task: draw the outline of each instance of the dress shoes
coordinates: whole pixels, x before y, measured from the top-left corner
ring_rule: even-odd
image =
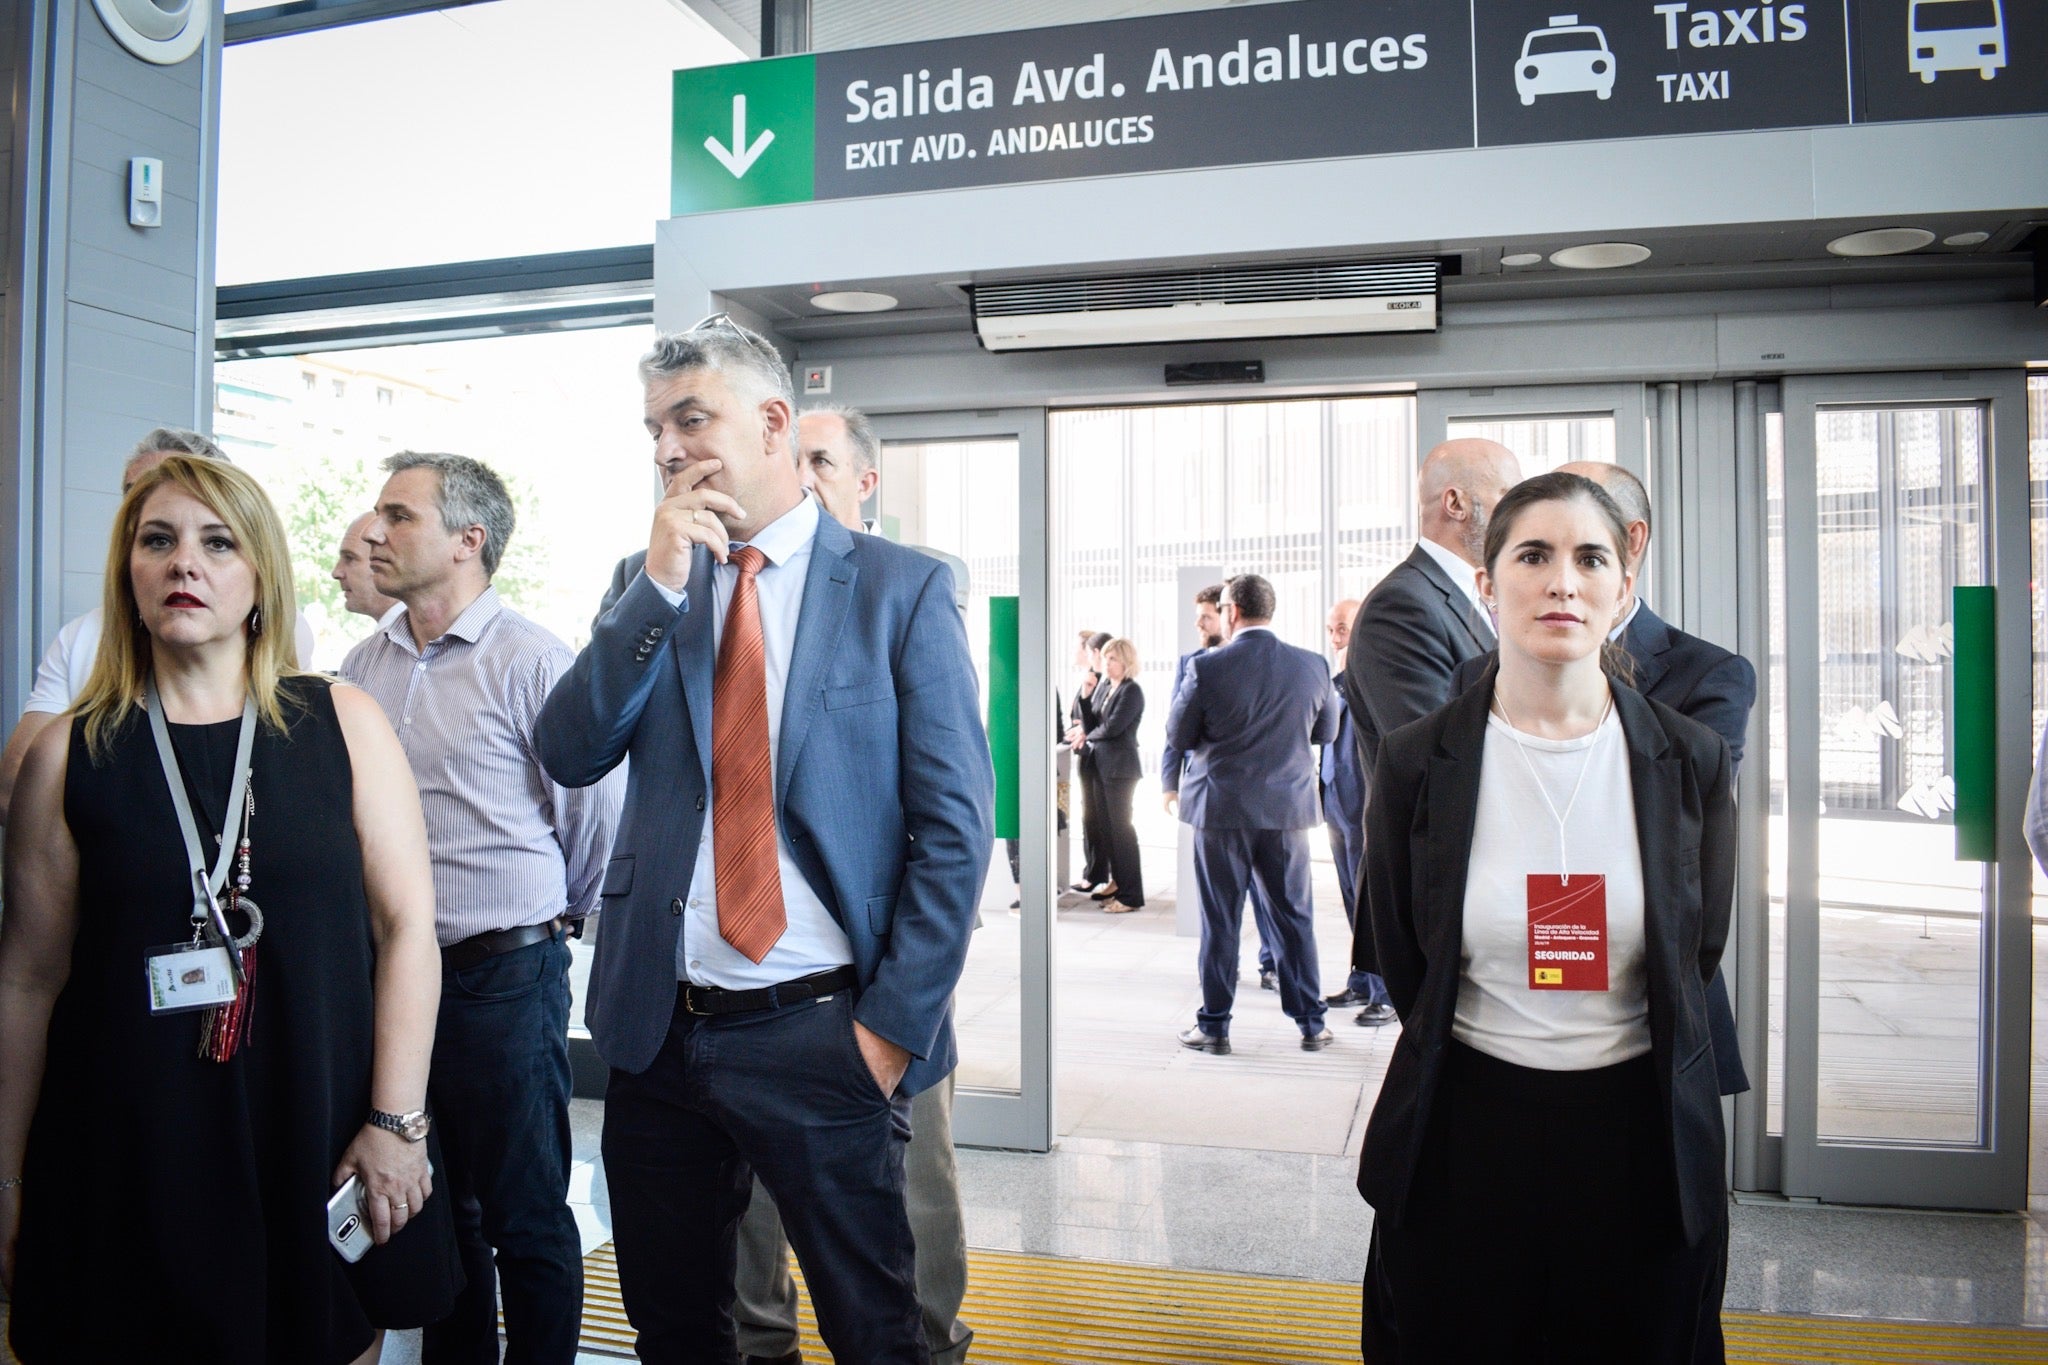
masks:
[[[1259,985],[1262,990],[1277,991],[1277,971],[1262,968],[1259,972]]]
[[[1107,901],[1117,896],[1119,888],[1113,880],[1104,884],[1090,892],[1091,899],[1098,901]]]
[[[1202,1051],[1221,1056],[1230,1054],[1232,1050],[1228,1035],[1210,1035],[1196,1026],[1183,1031],[1177,1036],[1181,1045],[1192,1050]]]
[[[1397,1014],[1391,1004],[1381,1003],[1369,1006],[1359,1011],[1354,1021],[1360,1027],[1380,1027],[1397,1021]]]
[[[1302,1050],[1311,1052],[1323,1050],[1333,1042],[1334,1036],[1329,1029],[1325,1028],[1312,1035],[1303,1035],[1301,1042]]]
[[[1091,893],[1094,889],[1094,883],[1083,881],[1072,884],[1069,889],[1073,892],[1078,893]]]
[[[1337,1008],[1369,1005],[1370,997],[1347,986],[1343,991],[1325,997],[1326,1006]]]

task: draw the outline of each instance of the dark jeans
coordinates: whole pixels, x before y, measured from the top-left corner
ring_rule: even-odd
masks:
[[[1273,951],[1282,1008],[1309,1037],[1321,1031],[1326,1011],[1318,980],[1307,842],[1301,830],[1251,830],[1196,828],[1195,865],[1201,899],[1202,927],[1199,961],[1203,1005],[1197,1012],[1197,1025],[1212,1035],[1227,1035],[1238,976],[1242,909],[1248,893],[1256,883],[1265,900],[1254,897],[1254,916],[1264,910],[1260,936]]]
[[[611,1070],[602,1138],[622,1292],[640,1360],[661,1365],[736,1365],[738,1355],[733,1309],[737,1230],[757,1174],[774,1199],[804,1275],[825,1344],[835,1359],[867,1365],[926,1365],[927,1353],[914,1277],[914,1247],[905,1204],[904,1151],[910,1132],[908,1096],[883,1097],[859,1052],[853,1031],[854,993],[843,991],[818,1000],[743,1014],[700,1018],[677,1008],[662,1050],[644,1073]]]
[[[580,1234],[567,1202],[571,1141],[567,1108],[572,1088],[566,1037],[570,998],[567,973],[571,951],[558,935],[459,971],[445,970],[428,1096],[445,1158],[445,1169],[436,1172],[436,1195],[448,1197],[468,1284],[449,1317],[425,1330],[422,1353],[424,1365],[498,1365],[498,1312],[501,1288],[509,1365],[571,1365],[577,1350],[583,1300]]]

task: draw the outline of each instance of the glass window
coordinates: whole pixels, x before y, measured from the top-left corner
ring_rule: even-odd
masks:
[[[331,571],[341,534],[351,520],[371,507],[384,476],[378,464],[395,449],[450,451],[479,458],[506,478],[518,507],[518,525],[500,567],[496,585],[507,602],[579,647],[618,558],[645,544],[649,516],[658,492],[640,414],[641,392],[635,363],[651,342],[651,329],[637,327],[441,343],[218,363],[214,432],[227,452],[264,482],[284,517],[295,551],[296,588],[317,640],[312,666],[331,670],[370,627],[368,619],[347,616]],[[304,372],[332,382],[311,390],[294,377]],[[311,403],[320,405],[318,423],[304,416]]]
[[[1483,438],[1499,442],[1517,454],[1524,478],[1551,471],[1567,463],[1586,461],[1615,462],[1616,423],[1611,413],[1504,420],[1451,419],[1447,424],[1448,438]]]
[[[674,69],[738,60],[740,52],[684,6],[665,0],[500,0],[236,45],[223,58],[217,279],[230,284],[651,242],[655,221],[667,217],[671,78]],[[318,110],[313,127],[281,112]]]

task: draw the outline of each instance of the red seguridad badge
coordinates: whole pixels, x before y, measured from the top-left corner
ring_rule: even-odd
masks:
[[[1558,875],[1531,874],[1527,875],[1529,954],[1529,987],[1533,990],[1603,991],[1609,990],[1607,916],[1604,874],[1576,874],[1567,881]]]

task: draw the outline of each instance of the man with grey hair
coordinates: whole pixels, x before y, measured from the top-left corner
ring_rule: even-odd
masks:
[[[610,1071],[602,1140],[623,1298],[642,1361],[679,1365],[736,1360],[734,1238],[756,1174],[775,1197],[832,1356],[863,1365],[928,1365],[903,1182],[912,1097],[950,1075],[957,1061],[950,1012],[993,842],[993,777],[965,632],[944,568],[910,549],[841,526],[801,484],[787,368],[769,344],[721,315],[658,341],[643,363],[643,417],[665,485],[644,550],[623,562],[587,646],[548,702],[536,739],[549,773],[570,784],[596,781],[631,759],[585,1018]]]
[[[402,452],[384,462],[389,474],[363,536],[377,590],[404,605],[347,656],[340,673],[378,699],[400,740],[418,786],[429,839],[443,977],[428,1096],[446,1167],[435,1176],[447,1189],[468,1284],[451,1316],[425,1330],[424,1365],[465,1365],[498,1359],[498,1306],[502,1302],[509,1361],[570,1365],[576,1357],[582,1302],[580,1233],[566,1201],[571,1160],[568,941],[598,904],[600,878],[617,821],[621,791],[616,781],[573,790],[551,782],[535,757],[534,730],[547,697],[574,657],[556,636],[501,603],[491,583],[516,522],[511,497],[492,469],[464,456]],[[388,1116],[411,1137],[421,1115]]]
[[[868,417],[858,409],[834,405],[808,408],[800,416],[798,426],[798,457],[804,485],[816,495],[824,511],[849,529],[882,535],[879,520],[863,517],[862,507],[880,486],[880,439]],[[955,554],[925,545],[910,543],[909,547],[945,563],[952,574],[956,604],[965,613],[970,597],[969,570],[964,560]]]
[[[5,824],[12,787],[29,747],[37,735],[70,707],[90,676],[101,636],[102,609],[97,606],[63,624],[42,658],[19,721],[0,756],[0,826]],[[158,427],[149,431],[134,447],[122,468],[121,491],[125,494],[138,478],[172,455],[184,455],[232,463],[212,438],[185,428]],[[296,619],[294,636],[298,663],[306,667],[314,649],[314,636],[302,612]]]

